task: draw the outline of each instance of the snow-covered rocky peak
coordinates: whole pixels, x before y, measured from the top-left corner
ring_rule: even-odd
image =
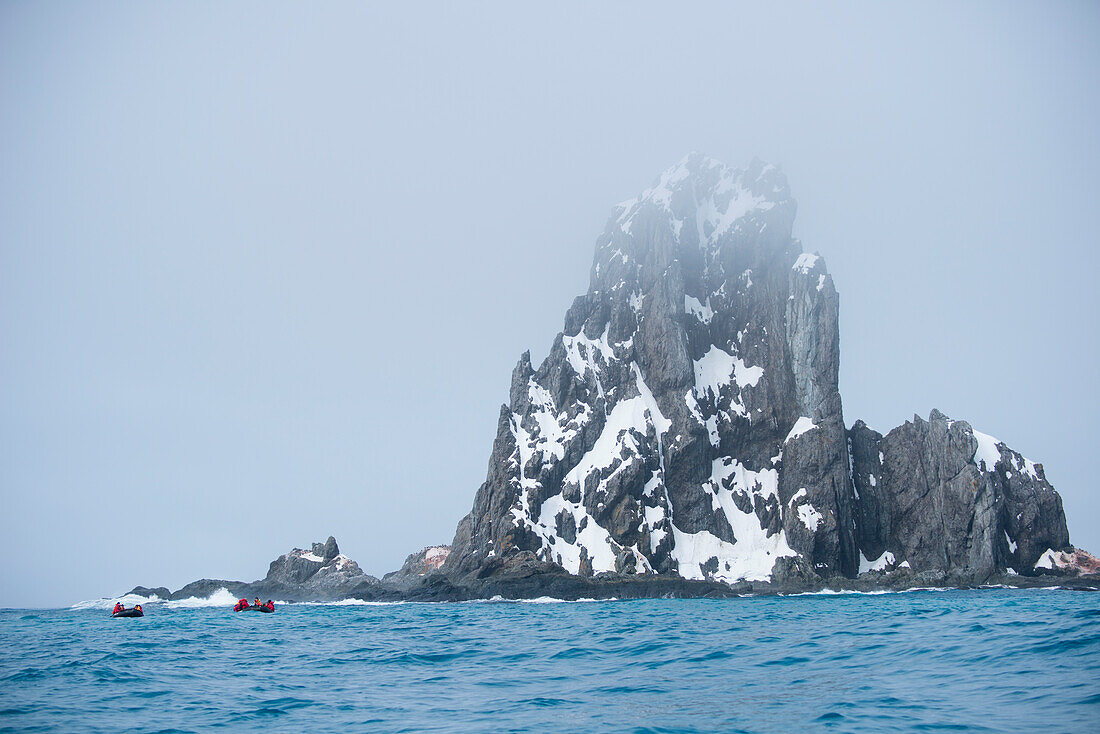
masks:
[[[323,543],[313,543],[310,549],[295,548],[270,563],[267,580],[282,583],[300,584],[334,575],[356,577],[364,575],[354,560],[341,553],[335,538],[331,536]]]
[[[795,206],[782,173],[758,160],[742,171],[693,153],[661,175],[656,184],[617,210],[597,244],[589,293],[575,300],[545,362],[536,369],[525,354],[513,373],[509,404],[503,408],[487,482],[459,531],[447,567],[465,570],[522,551],[583,576],[602,572],[675,573],[686,578],[729,581],[770,578],[777,563],[785,570],[798,565],[800,556],[837,573],[857,567],[847,505],[848,475],[836,374],[838,366],[837,297],[820,257],[802,269],[794,267],[803,249],[791,236]]]
[[[741,170],[693,153],[661,175],[653,186],[616,209],[596,246],[589,291],[574,300],[544,362],[536,368],[525,353],[513,371],[508,403],[502,407],[486,480],[459,526],[443,571],[476,578],[527,562],[554,564],[573,574],[667,574],[716,581],[807,579],[811,577],[933,569],[980,575],[1008,567],[1030,569],[1045,549],[1065,550],[1068,540],[1060,502],[1040,468],[993,439],[937,414],[882,437],[859,425],[846,432],[839,390],[839,298],[822,256],[806,253],[791,233],[796,207],[781,171],[758,160]],[[915,519],[900,511],[927,494],[941,498]],[[935,457],[931,470],[914,457]],[[410,557],[410,568],[427,560]]]
[[[688,235],[683,229],[685,224],[694,229],[694,239],[697,244],[712,244],[744,218],[748,219],[791,200],[785,175],[775,166],[756,159],[745,169],[735,169],[702,154],[693,152],[662,173],[656,182],[637,197],[620,204],[613,223],[625,233],[631,234],[634,222],[639,213],[649,208],[670,218],[677,236]]]
[[[650,188],[615,209],[602,236],[598,240],[592,269],[592,290],[605,290],[638,283],[643,288],[659,279],[671,264],[678,261],[690,276],[695,274],[710,280],[719,280],[728,275],[751,279],[751,273],[746,273],[761,254],[792,248],[798,254],[797,244],[790,241],[796,206],[784,175],[776,166],[755,160],[745,169],[734,168],[694,152],[664,172]]]

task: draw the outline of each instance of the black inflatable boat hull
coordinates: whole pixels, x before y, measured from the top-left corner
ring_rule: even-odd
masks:
[[[142,617],[144,616],[143,611],[134,609],[128,609],[112,614],[112,617],[121,618]]]

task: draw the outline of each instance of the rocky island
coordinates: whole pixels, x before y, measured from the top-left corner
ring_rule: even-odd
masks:
[[[501,408],[487,476],[450,545],[424,549],[379,581],[340,553],[334,539],[279,556],[263,580],[247,583],[204,579],[178,590],[135,588],[165,598],[203,596],[223,587],[240,596],[298,600],[365,599],[456,600],[469,598],[707,596],[811,590],[1006,584],[1100,586],[1100,561],[1071,545],[1061,499],[1038,465],[994,438],[935,410],[882,434],[858,420],[846,429],[839,390],[839,297],[822,256],[807,253],[791,233],[797,207],[782,172],[757,160],[741,171],[694,153],[661,175],[653,186],[616,209],[597,243],[588,292],[574,300],[544,362],[536,368],[525,353],[513,371],[507,404]]]

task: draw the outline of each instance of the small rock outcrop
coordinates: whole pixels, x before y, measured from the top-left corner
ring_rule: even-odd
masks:
[[[267,576],[261,583],[289,587],[299,586],[305,589],[332,591],[370,579],[361,570],[356,562],[340,553],[336,540],[331,535],[325,543],[313,543],[311,550],[295,549],[286,554],[282,555],[270,564]]]
[[[170,600],[190,598],[207,598],[225,587],[236,597],[272,599],[283,601],[325,601],[343,599],[379,583],[378,579],[364,573],[355,561],[340,553],[336,540],[330,536],[326,542],[313,544],[310,550],[296,548],[272,561],[265,578],[251,582],[211,579],[202,579],[191,583],[172,593],[162,586],[152,589],[137,587],[130,593]]]
[[[1093,555],[1081,549],[1073,548],[1067,551],[1056,551],[1050,548],[1043,554],[1033,567],[1038,574],[1067,575],[1071,576],[1100,574],[1100,558]]]
[[[429,546],[416,553],[409,555],[400,569],[383,575],[382,583],[402,588],[408,588],[417,584],[426,576],[437,571],[441,568],[451,552],[450,546]]]
[[[314,543],[310,550],[296,548],[278,558],[270,564],[267,576],[252,585],[259,590],[265,590],[268,596],[275,595],[287,600],[324,600],[345,598],[352,590],[378,583],[378,579],[365,574],[354,560],[342,554],[334,537],[330,536],[325,543]]]

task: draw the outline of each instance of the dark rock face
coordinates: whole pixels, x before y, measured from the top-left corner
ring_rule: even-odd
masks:
[[[675,574],[693,580],[769,579],[777,559],[802,557],[821,575],[854,574],[858,565],[852,492],[838,380],[839,344],[837,292],[821,258],[803,253],[791,232],[796,206],[781,172],[756,161],[743,172],[692,154],[637,199],[620,206],[597,243],[589,292],[575,300],[547,358],[536,370],[525,353],[513,372],[509,404],[502,407],[488,475],[469,514],[459,525],[445,570],[458,575],[474,573],[496,558],[523,552],[582,576],[603,572]]]
[[[340,553],[336,540],[333,536],[330,536],[325,543],[314,543],[312,546],[312,554],[320,556],[326,562],[336,558]]]
[[[279,583],[292,584],[301,584],[308,580],[322,568],[324,561],[320,556],[300,549],[296,549],[288,553],[282,555],[271,563],[265,580]]]
[[[939,570],[955,576],[982,579],[1009,569],[1029,575],[1046,550],[1071,551],[1061,499],[1046,479],[1042,465],[1033,463],[995,439],[975,430],[965,421],[953,421],[934,409],[926,422],[918,416],[883,436],[857,421],[850,433],[854,485],[856,490],[857,539],[865,568],[888,553],[895,563],[907,562],[914,571]]]

